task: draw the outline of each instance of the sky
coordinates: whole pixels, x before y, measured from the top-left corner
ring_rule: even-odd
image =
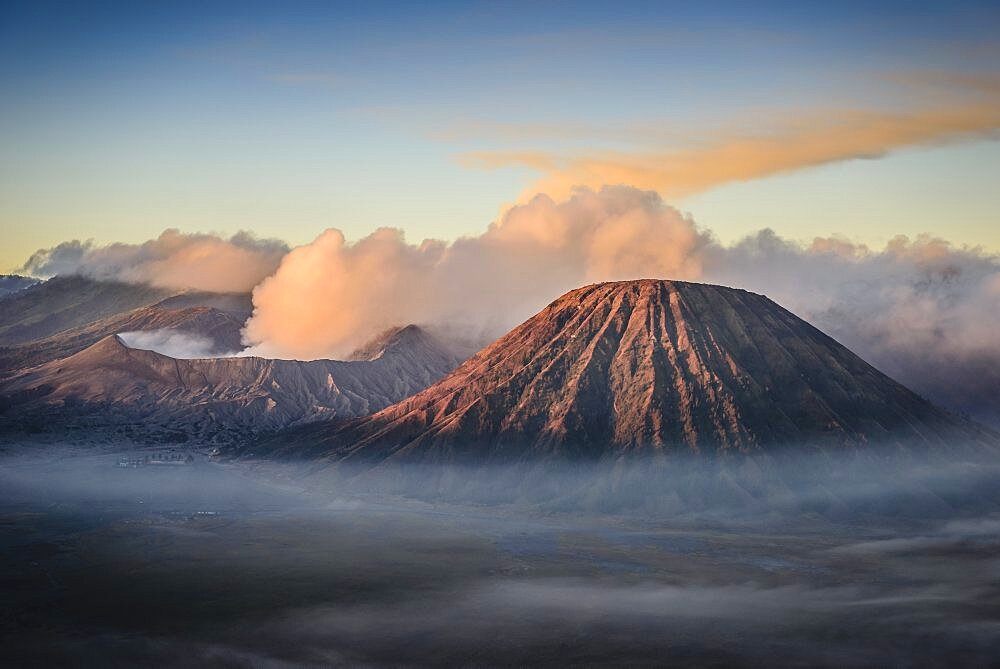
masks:
[[[765,227],[793,241],[834,236],[880,248],[897,235],[931,235],[1000,253],[996,176],[1000,171],[1000,8],[993,2],[787,3],[252,3],[39,3],[0,4],[0,270],[16,270],[32,252],[72,239],[136,243],[155,238],[165,229],[230,236],[241,230],[300,246],[333,226],[355,241],[384,226],[402,229],[410,242],[477,235],[510,208],[540,192],[564,200],[575,186],[629,185],[653,191],[723,242],[734,242]]]

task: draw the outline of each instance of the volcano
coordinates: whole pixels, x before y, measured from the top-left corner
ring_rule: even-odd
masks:
[[[415,325],[387,330],[346,361],[328,360],[303,361],[270,359],[251,356],[195,359],[178,359],[153,351],[129,347],[123,336],[109,335],[80,352],[22,371],[0,383],[0,441],[28,432],[70,433],[96,442],[120,437],[143,441],[199,441],[225,446],[242,443],[263,430],[275,430],[306,421],[369,414],[423,389],[456,367],[461,360],[445,343]]]
[[[599,458],[610,455],[679,452],[699,454],[749,453],[789,447],[828,450],[883,445],[900,449],[957,447],[972,444],[997,446],[995,433],[937,407],[883,374],[830,337],[762,295],[727,287],[666,280],[638,280],[595,284],[571,291],[470,359],[436,384],[375,414],[334,425],[313,425],[271,441],[270,448],[289,455],[321,456],[340,461],[493,462],[552,456]]]

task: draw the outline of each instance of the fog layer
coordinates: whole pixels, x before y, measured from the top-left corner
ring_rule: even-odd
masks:
[[[650,470],[644,463],[583,469],[552,463],[511,487],[510,471],[412,471],[401,479],[422,482],[420,489],[401,490],[399,471],[349,486],[316,470],[257,463],[221,465],[199,459],[190,465],[118,467],[119,455],[49,452],[0,459],[0,571],[5,577],[4,658],[8,663],[174,666],[279,666],[481,664],[641,664],[867,666],[941,664],[987,666],[1000,650],[997,469],[994,462],[895,461],[867,467],[808,456],[778,466],[782,485],[767,490],[752,467]]]

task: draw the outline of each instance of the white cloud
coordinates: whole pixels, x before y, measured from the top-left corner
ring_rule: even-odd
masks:
[[[172,329],[159,329],[146,331],[123,332],[118,335],[128,348],[148,350],[175,358],[188,359],[218,357],[220,353],[211,339],[203,336]]]

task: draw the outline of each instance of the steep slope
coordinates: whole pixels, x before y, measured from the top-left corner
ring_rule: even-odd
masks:
[[[335,427],[315,426],[275,438],[264,447],[288,454],[324,455],[338,460],[505,461],[550,455],[597,457],[626,453],[674,451],[711,454],[732,451],[746,452],[790,446],[832,449],[876,443],[905,447],[946,446],[957,441],[996,444],[994,434],[935,407],[881,373],[829,337],[763,296],[730,288],[673,281],[645,280],[592,285],[569,292],[428,389],[376,414]]]
[[[250,294],[223,294],[189,291],[176,294],[146,286],[96,281],[79,277],[57,277],[2,301],[0,305],[0,378],[9,377],[13,372],[74,354],[110,335],[133,331],[172,330],[194,335],[212,342],[211,353],[218,354],[239,350],[241,346],[241,330],[252,309]]]
[[[170,309],[179,310],[198,307],[205,307],[232,314],[242,316],[245,321],[249,316],[253,309],[252,297],[250,293],[216,293],[201,291],[186,291],[169,297],[158,302],[154,306],[163,309]]]
[[[262,430],[270,430],[314,419],[363,415],[382,408],[432,384],[460,363],[449,350],[417,327],[401,328],[383,338],[380,354],[372,360],[348,361],[317,360],[308,362],[242,357],[179,360],[155,352],[128,348],[120,337],[111,335],[77,354],[30,369],[0,385],[0,434],[14,435],[30,430],[61,430],[69,428],[97,435],[116,434],[128,437],[183,440],[194,438],[230,443]]]
[[[0,378],[15,371],[35,366],[72,355],[111,335],[139,331],[168,330],[197,335],[211,341],[214,345],[213,353],[220,354],[241,350],[241,330],[248,314],[236,314],[209,307],[200,306],[176,309],[164,308],[159,303],[149,307],[142,307],[122,314],[118,314],[32,342],[16,346],[0,347]]]
[[[29,277],[12,274],[10,275],[0,275],[0,299],[24,289],[32,286],[40,282],[36,279]]]
[[[77,276],[53,278],[15,293],[0,301],[0,345],[20,344],[49,337],[61,331],[85,325],[104,318],[153,304],[170,296],[173,292],[144,285],[97,281]]]

